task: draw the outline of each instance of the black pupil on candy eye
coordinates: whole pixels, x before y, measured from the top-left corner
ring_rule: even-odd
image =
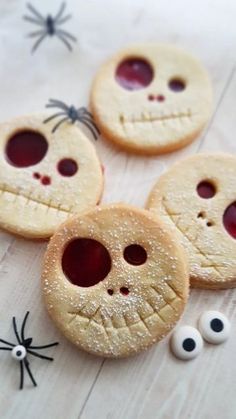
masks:
[[[191,338],[186,338],[183,342],[182,346],[185,351],[190,352],[194,350],[196,346],[196,345],[195,341]]]
[[[213,319],[212,319],[210,324],[211,328],[214,332],[218,333],[222,331],[224,327],[223,323],[220,319],[216,318],[215,318]]]
[[[21,356],[22,353],[19,349],[16,353],[17,356]]]
[[[177,93],[183,91],[186,87],[185,82],[183,80],[176,78],[174,78],[169,81],[169,88],[173,91]]]
[[[62,176],[70,177],[74,175],[78,170],[78,166],[76,162],[72,159],[68,158],[64,158],[66,159],[63,159],[59,162],[57,167],[59,172]]]
[[[145,249],[141,246],[136,244],[132,244],[132,245],[127,246],[124,251],[124,258],[129,264],[134,265],[141,265],[145,263],[147,259],[147,254]]]
[[[121,62],[117,68],[115,76],[116,80],[121,86],[127,90],[138,90],[147,87],[151,82],[153,78],[154,74],[153,70],[150,64],[146,60],[139,58],[128,58]]]
[[[8,162],[14,166],[19,168],[24,167],[28,167],[36,164],[40,162],[44,157],[48,149],[48,144],[44,136],[37,132],[28,130],[26,131],[18,132],[9,139],[6,145],[5,152]]]
[[[87,238],[79,238],[70,242],[67,246],[62,257],[62,268],[64,273],[69,280],[71,282],[75,285],[82,287],[90,287],[101,281],[107,276],[111,269],[111,258],[106,248],[99,242],[95,240]]]

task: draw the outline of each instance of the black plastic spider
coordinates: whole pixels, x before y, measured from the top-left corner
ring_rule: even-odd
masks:
[[[70,120],[73,124],[77,121],[85,125],[91,132],[95,140],[97,139],[100,134],[100,132],[95,123],[92,114],[84,107],[76,109],[74,105],[68,106],[64,102],[54,99],[49,99],[49,103],[46,106],[46,108],[56,108],[61,109],[61,111],[51,116],[42,122],[46,123],[60,116],[65,116],[56,124],[52,130],[53,134],[59,127],[59,126],[67,120]]]
[[[63,15],[66,5],[67,4],[63,2],[58,12],[53,18],[50,14],[44,17],[28,2],[27,7],[32,14],[32,16],[23,16],[24,19],[30,22],[42,27],[40,30],[33,32],[28,35],[30,37],[38,37],[38,39],[33,46],[32,53],[38,48],[40,44],[47,36],[51,36],[56,35],[65,45],[71,52],[72,46],[70,45],[69,40],[76,42],[76,38],[68,32],[61,29],[60,26],[70,19],[72,15],[67,15],[63,17]]]
[[[34,378],[30,369],[30,365],[27,356],[29,354],[49,361],[53,361],[53,358],[42,355],[34,351],[34,349],[40,350],[58,345],[59,343],[57,342],[46,345],[40,346],[31,346],[33,338],[25,338],[24,332],[26,323],[29,313],[29,311],[27,311],[22,324],[20,334],[20,336],[18,332],[15,317],[13,317],[13,327],[14,331],[18,344],[14,344],[6,341],[0,338],[0,342],[4,344],[11,346],[9,347],[0,347],[0,350],[6,350],[11,352],[13,358],[20,362],[20,385],[19,390],[23,389],[24,383],[24,366],[34,386],[38,386]]]

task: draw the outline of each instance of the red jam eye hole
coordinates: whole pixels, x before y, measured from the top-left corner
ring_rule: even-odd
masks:
[[[27,131],[18,132],[14,136],[10,137],[6,145],[5,152],[8,162],[14,166],[19,168],[32,166],[37,164],[43,159],[47,152],[48,148],[48,144],[44,136],[37,132],[27,130]]]
[[[127,246],[124,251],[124,258],[129,264],[134,265],[141,265],[145,263],[147,259],[147,254],[145,249],[141,246],[136,244],[132,244],[132,245]]]
[[[225,211],[223,217],[223,223],[226,230],[235,240],[236,238],[236,202],[234,202],[228,206]]]
[[[124,89],[129,90],[138,90],[147,87],[151,82],[153,80],[154,74],[153,70],[150,64],[146,60],[139,58],[128,58],[120,63],[117,68],[115,76],[116,80]]]
[[[197,186],[197,192],[200,197],[204,199],[208,199],[213,197],[216,193],[216,189],[214,185],[209,181],[201,181]]]
[[[111,264],[112,264],[110,256],[106,248],[99,242],[95,240],[86,238],[81,238],[71,241],[66,247],[62,257],[62,268],[64,273],[70,282],[81,287],[90,287],[101,281],[107,276],[111,269]]]
[[[57,168],[59,173],[63,176],[70,177],[74,175],[75,175],[78,170],[78,166],[76,162],[73,159],[67,158],[63,159],[58,163],[58,164]]]
[[[172,90],[174,92],[181,92],[181,91],[185,90],[186,87],[186,83],[182,80],[178,78],[174,78],[169,81],[168,85],[171,91]]]

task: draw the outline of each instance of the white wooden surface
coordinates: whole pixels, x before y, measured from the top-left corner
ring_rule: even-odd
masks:
[[[59,98],[79,106],[87,104],[91,81],[98,67],[106,57],[128,43],[143,41],[159,41],[175,43],[188,49],[201,59],[210,72],[215,92],[215,112],[211,122],[202,137],[182,151],[161,157],[150,158],[134,157],[117,150],[101,139],[96,145],[106,169],[106,185],[104,202],[124,201],[140,206],[144,205],[148,192],[156,179],[169,165],[184,156],[201,151],[223,151],[236,152],[236,71],[235,67],[236,49],[236,0],[176,0],[172,2],[161,0],[68,0],[68,9],[73,12],[74,19],[66,26],[80,39],[71,55],[58,41],[52,39],[45,42],[34,56],[29,54],[31,43],[25,36],[32,27],[20,18],[26,10],[24,0],[0,0],[0,120],[4,121],[12,116],[42,110],[49,97]],[[194,290],[191,294],[182,322],[195,325],[199,313],[207,309],[221,309],[232,321],[232,336],[227,343],[219,347],[205,345],[201,356],[192,362],[184,363],[173,358],[169,351],[168,338],[142,355],[126,360],[103,360],[78,351],[62,337],[48,318],[41,299],[40,284],[41,263],[46,244],[23,240],[1,231],[0,236],[0,337],[10,340],[14,339],[11,323],[13,314],[20,320],[28,309],[31,313],[27,333],[35,337],[35,344],[59,339],[60,345],[57,349],[47,352],[55,355],[55,362],[49,364],[33,357],[31,365],[40,386],[36,389],[27,384],[23,392],[18,392],[19,374],[18,367],[7,353],[0,351],[0,418],[89,419],[97,418],[122,419],[186,419],[234,419],[236,415],[236,334],[235,330],[236,314],[236,290],[216,292]],[[57,11],[61,1],[35,0],[34,5],[44,13]]]

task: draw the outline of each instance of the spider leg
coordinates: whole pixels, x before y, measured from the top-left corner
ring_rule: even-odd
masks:
[[[60,7],[59,11],[58,12],[54,18],[54,22],[57,23],[57,21],[61,18],[64,11],[66,7],[66,3],[64,2],[63,2]]]
[[[48,34],[46,33],[48,32],[44,32],[43,34],[34,45],[31,51],[33,54],[39,46],[40,44]]]
[[[56,104],[49,104],[51,103],[45,105],[46,108],[56,108],[64,110],[67,114],[68,111],[68,108],[65,104],[64,106]]]
[[[59,25],[63,24],[72,18],[72,15],[70,14],[68,15],[67,15],[59,20],[56,21],[56,23],[59,27]]]
[[[26,4],[28,5],[26,5],[29,10],[40,20],[44,22],[45,20],[43,16],[42,16],[40,12],[38,12],[32,4],[28,3]]]
[[[65,38],[65,37],[56,31],[55,33],[58,38],[63,42],[70,52],[71,50],[72,52],[72,48],[70,44]]]
[[[99,136],[100,132],[97,128],[93,123],[94,122],[92,122],[86,118],[83,117],[83,118],[78,119],[78,121],[85,125],[91,132],[95,140],[97,140],[98,136]]]
[[[66,38],[66,37],[70,39],[75,42],[77,41],[77,38],[72,35],[68,32],[61,29],[57,29],[56,32],[56,34],[60,34],[62,36]]]
[[[64,118],[55,125],[52,131],[53,134],[57,129],[58,129],[61,124],[62,124],[67,120],[69,120],[68,116]]]
[[[60,343],[58,342],[54,342],[56,343],[47,344],[49,345],[34,346],[30,346],[29,349],[42,349],[49,348],[55,346],[56,346]]]
[[[20,385],[19,389],[22,390],[24,385],[24,368],[23,361],[20,361]]]
[[[66,115],[66,112],[62,111],[64,112],[59,112],[49,117],[43,121],[43,123],[47,123],[55,118],[57,118],[59,116]]]
[[[16,323],[16,319],[17,318],[13,317],[13,327],[15,335],[19,344],[21,345],[22,343],[19,336]]]
[[[24,341],[25,339],[24,333],[25,329],[26,322],[29,315],[29,311],[27,311],[23,320],[21,330],[21,340]]]
[[[65,110],[68,111],[68,106],[63,102],[58,100],[50,99],[49,98],[49,103],[45,106],[48,107],[57,107]]]
[[[91,113],[84,107],[81,107],[77,109],[78,115],[81,116],[79,115],[83,116],[85,114],[91,118],[92,120],[93,118],[93,117]]]
[[[30,354],[35,356],[39,358],[51,361],[55,360],[51,357],[48,357],[37,353],[37,352],[32,351],[28,349],[27,348],[27,353],[31,353]]]
[[[31,37],[30,38],[38,36],[43,34],[44,33],[46,32],[42,29],[41,30],[29,33],[27,36],[27,37]]]
[[[11,346],[13,347],[17,346],[16,345],[2,339],[0,339],[0,342]]]
[[[55,99],[50,98],[49,101],[50,103],[62,105],[66,107],[67,110],[68,108],[68,107],[65,102]]]
[[[12,347],[9,348],[5,347],[0,347],[0,350],[6,350],[11,351],[12,349]]]
[[[32,382],[35,387],[37,386],[37,384],[30,369],[29,362],[26,358],[24,361],[24,364],[28,373],[29,376]]]
[[[45,22],[42,22],[31,17],[26,15],[25,16],[24,14],[23,19],[31,23],[33,23],[43,27],[45,26]]]

